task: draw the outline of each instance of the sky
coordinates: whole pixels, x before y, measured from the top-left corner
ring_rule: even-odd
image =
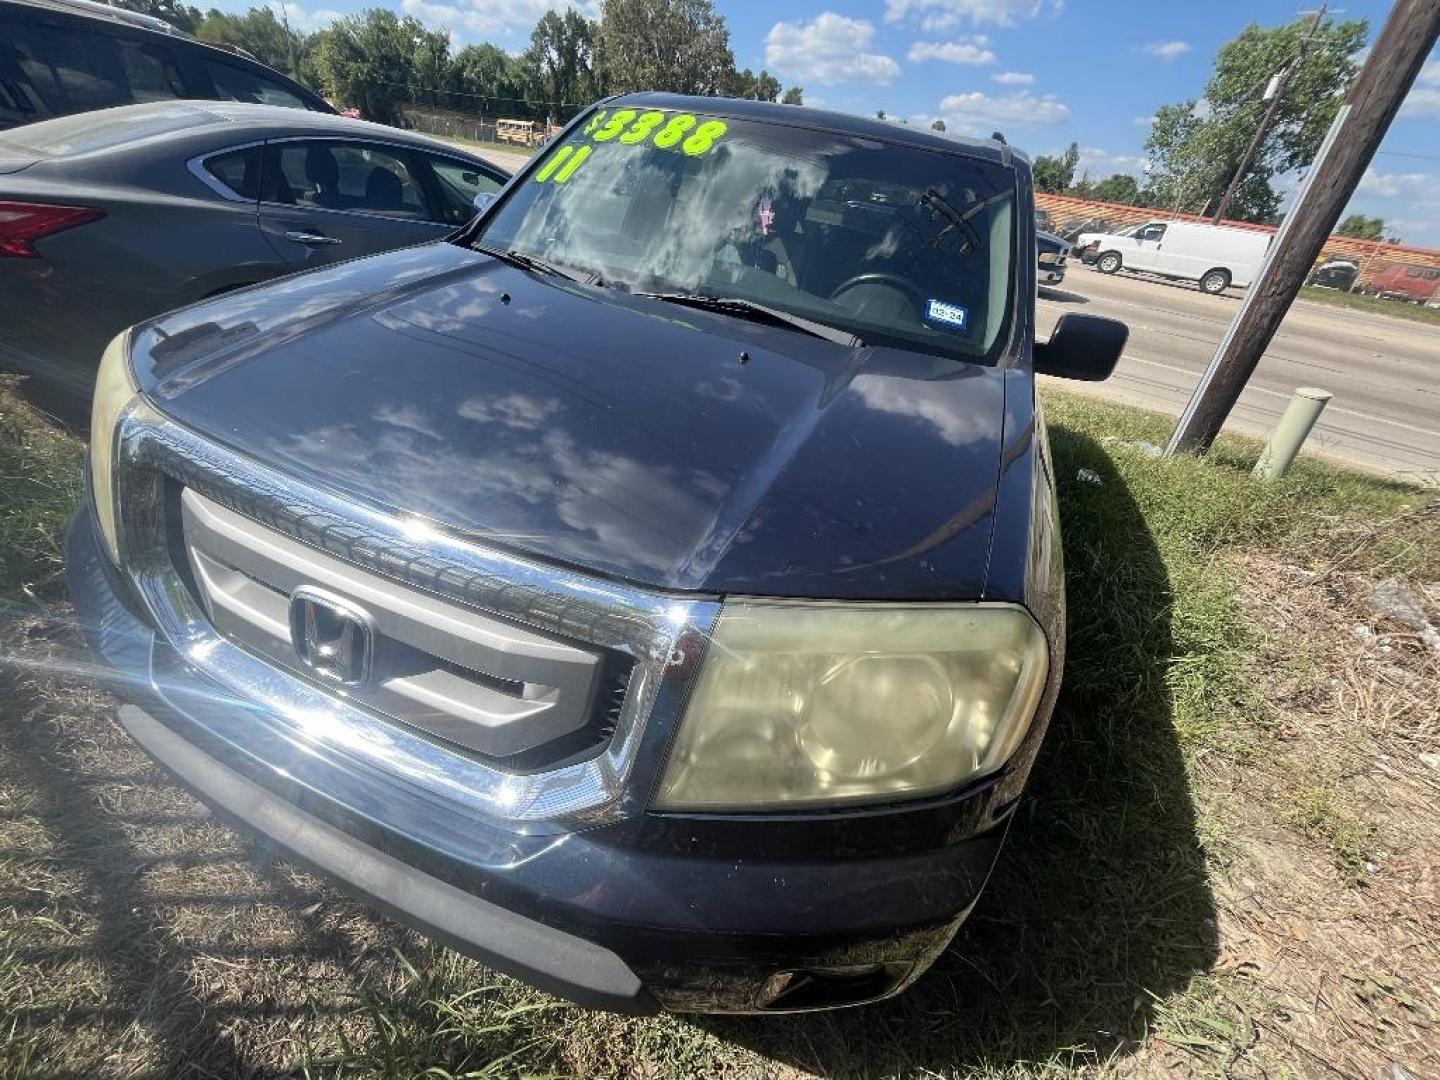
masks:
[[[1117,171],[1140,175],[1150,115],[1162,104],[1200,97],[1218,48],[1251,22],[1276,26],[1306,9],[1296,0],[1208,0],[1204,3],[1012,0],[717,0],[716,6],[727,18],[737,66],[769,70],[785,83],[803,85],[806,104],[873,116],[875,110],[922,125],[943,117],[949,130],[985,135],[1001,129],[1010,143],[1033,154],[1062,152],[1073,139],[1081,148],[1080,170],[1095,179]],[[1439,50],[1429,61],[1359,188],[1348,210],[1382,217],[1404,242],[1440,248],[1440,55]],[[273,6],[287,1],[292,22],[311,30],[344,13],[378,3],[414,15],[429,25],[450,27],[456,46],[486,39],[518,54],[538,16],[548,7],[575,6],[594,18],[599,0],[299,0],[264,0]],[[1340,19],[1368,18],[1373,40],[1390,7],[1376,0],[1340,0]],[[219,6],[241,10],[261,0],[224,0]]]

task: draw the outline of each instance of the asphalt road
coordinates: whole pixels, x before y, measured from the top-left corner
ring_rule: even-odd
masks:
[[[1384,473],[1435,484],[1440,483],[1440,326],[1301,301],[1293,306],[1228,421],[1227,430],[1263,436],[1273,428],[1296,386],[1317,386],[1335,394],[1306,446],[1309,452]],[[1073,264],[1061,289],[1040,290],[1037,336],[1047,336],[1060,316],[1069,311],[1109,316],[1126,322],[1131,329],[1126,351],[1111,380],[1100,384],[1074,384],[1117,400],[1179,415],[1239,306],[1240,294],[1213,297],[1200,293],[1193,284],[1170,283],[1121,274],[1110,276]]]

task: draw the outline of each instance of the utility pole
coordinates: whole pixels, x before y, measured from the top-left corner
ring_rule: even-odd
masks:
[[[1290,80],[1303,61],[1310,42],[1319,28],[1328,7],[1322,3],[1298,45],[1297,57],[1272,79],[1268,106],[1253,136],[1220,201],[1212,219],[1215,224],[1220,223],[1232,199],[1261,144],[1288,87]]]
[[[1209,448],[1269,344],[1440,34],[1440,0],[1397,0],[1352,87],[1331,134],[1332,140],[1313,164],[1296,204],[1291,208],[1260,273],[1195,392],[1170,441],[1167,453],[1201,453]]]

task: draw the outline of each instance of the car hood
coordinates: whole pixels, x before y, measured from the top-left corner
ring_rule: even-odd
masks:
[[[473,251],[443,243],[398,251],[229,295],[161,318],[135,332],[131,348],[142,389],[172,418],[267,465],[340,494],[434,521],[478,539],[653,587],[723,593],[849,598],[980,598],[983,593],[999,469],[1005,381],[1001,370],[893,349],[844,347],[803,334],[526,273]]]
[[[1036,234],[1037,246],[1041,251],[1048,251],[1057,252],[1066,250],[1071,245],[1061,237],[1051,232],[1037,230]]]

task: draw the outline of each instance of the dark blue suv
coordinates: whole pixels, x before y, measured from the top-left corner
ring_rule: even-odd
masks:
[[[974,904],[998,853],[1050,715],[1065,654],[1063,585],[1049,454],[1034,373],[1103,379],[1124,346],[1123,325],[1070,314],[1046,344],[1033,341],[1036,260],[1030,166],[1007,147],[789,106],[648,94],[605,100],[579,118],[456,236],[227,295],[141,325],[115,339],[102,361],[91,428],[90,495],[69,536],[71,590],[95,651],[115,672],[129,732],[199,797],[371,902],[485,962],[584,1004],[623,1010],[787,1011],[857,1004],[896,994],[928,967]]]

